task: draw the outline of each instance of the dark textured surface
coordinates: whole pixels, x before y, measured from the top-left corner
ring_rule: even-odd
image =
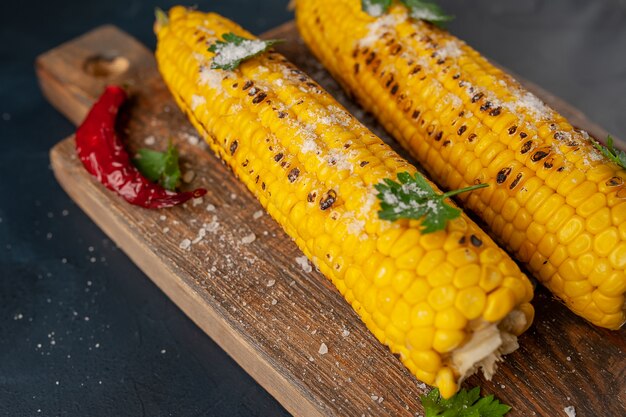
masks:
[[[39,415],[98,416],[177,415],[280,415],[286,413],[156,288],[63,193],[48,168],[48,149],[58,140],[72,133],[72,127],[44,101],[37,86],[32,66],[35,56],[102,23],[114,23],[152,48],[152,3],[138,0],[91,2],[64,0],[53,2],[3,2],[0,22],[0,137],[4,146],[0,156],[0,415],[20,416]],[[491,58],[571,102],[617,136],[626,137],[626,2],[622,0],[587,1],[581,0],[503,0],[441,1],[457,18],[449,28]],[[199,9],[220,11],[258,34],[290,18],[283,1],[221,1],[198,2]]]

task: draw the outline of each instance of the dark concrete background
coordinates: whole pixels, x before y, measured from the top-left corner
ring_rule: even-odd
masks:
[[[145,277],[67,197],[54,180],[48,164],[48,149],[73,132],[73,126],[46,103],[39,91],[32,66],[35,56],[102,23],[114,23],[154,48],[151,28],[154,5],[166,8],[174,3],[137,0],[77,1],[2,1],[0,8],[0,241],[0,416],[201,416],[277,416],[288,414],[185,316]],[[458,18],[448,27],[488,56],[574,104],[615,135],[626,139],[626,0],[449,0],[440,2]],[[201,10],[213,10],[234,19],[257,34],[291,18],[285,7],[287,0],[216,0],[195,2]]]

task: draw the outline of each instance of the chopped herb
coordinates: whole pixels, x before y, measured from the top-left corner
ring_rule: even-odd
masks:
[[[410,16],[415,19],[425,20],[438,26],[441,26],[445,23],[454,19],[454,16],[448,15],[436,4],[429,1],[419,0],[402,0],[410,11]]]
[[[447,221],[460,217],[461,211],[445,202],[446,198],[459,194],[488,186],[488,184],[480,184],[441,194],[437,194],[423,176],[419,172],[413,176],[407,172],[397,173],[398,182],[385,178],[383,183],[376,184],[375,187],[378,192],[377,197],[380,201],[381,209],[378,213],[380,219],[394,221],[400,219],[422,219],[422,234],[431,233],[445,228]]]
[[[170,142],[165,153],[143,148],[138,151],[137,156],[134,160],[135,164],[141,173],[147,178],[152,181],[158,181],[164,188],[174,191],[179,183],[181,174],[178,161],[178,152],[175,146]]]
[[[436,4],[430,1],[424,0],[399,0],[410,10],[410,16],[415,19],[428,21],[436,25],[441,26],[446,22],[453,20],[454,16],[448,15]],[[391,0],[362,0],[362,10],[374,17],[377,17],[387,12],[391,4]]]
[[[626,168],[626,152],[619,150],[614,147],[614,141],[612,136],[608,135],[607,140],[607,146],[602,145],[599,141],[593,140],[592,142],[595,148],[599,151],[606,157],[615,163],[623,168]]]
[[[387,12],[393,0],[362,0],[362,10],[372,16],[377,17]]]
[[[421,397],[420,399],[425,411],[425,417],[502,417],[511,410],[510,406],[503,404],[492,395],[480,398],[480,388],[476,387],[468,391],[462,390],[449,399],[443,399],[440,395],[439,390],[435,388],[426,395]]]
[[[157,7],[156,9],[155,7],[155,13],[156,23],[158,27],[168,26],[169,22],[169,18],[166,12],[165,12],[161,9]]]
[[[209,47],[209,51],[215,53],[210,69],[234,70],[244,61],[260,54],[266,51],[273,45],[284,40],[254,40],[241,37],[233,33],[226,33],[222,35],[223,40],[218,40]]]

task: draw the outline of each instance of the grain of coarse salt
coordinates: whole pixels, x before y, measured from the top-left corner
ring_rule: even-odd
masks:
[[[574,406],[568,406],[563,409],[567,416],[570,417],[576,417],[576,413],[575,408]]]
[[[238,44],[233,43],[219,44],[216,45],[216,54],[213,60],[214,64],[221,67],[226,66],[234,62],[239,61],[264,51],[267,47],[265,42],[260,40],[251,40],[247,39]]]
[[[309,262],[306,256],[301,256],[295,258],[296,263],[301,267],[304,272],[308,273],[312,271],[312,267]]]
[[[348,337],[350,335],[350,331],[346,329],[343,329],[342,332],[342,337]]]
[[[266,286],[268,287],[272,287],[274,284],[275,286],[276,280],[272,279],[270,279],[269,281],[268,279]]]
[[[206,207],[206,211],[211,212],[215,212],[216,210],[216,209],[215,205],[211,204],[208,204]]]
[[[191,240],[187,239],[184,239],[180,242],[179,247],[179,248],[183,250],[187,250],[190,248],[191,244]]]
[[[256,236],[254,233],[250,233],[242,238],[241,241],[242,244],[249,244],[255,241],[256,240]]]
[[[460,42],[454,40],[450,40],[443,45],[437,52],[437,56],[441,58],[456,58],[463,54],[462,53]]]
[[[364,11],[371,16],[376,17],[378,17],[382,15],[384,11],[383,5],[379,2],[375,2],[372,0],[363,0],[363,3],[362,1]]]
[[[373,22],[368,25],[368,33],[359,42],[360,47],[369,47],[379,40],[386,31],[391,31],[395,32],[395,27],[407,19],[407,14],[405,13],[401,14],[390,13],[378,18]]]
[[[191,109],[195,111],[200,105],[204,105],[206,102],[206,101],[205,97],[199,95],[195,95],[195,93],[192,97],[191,104]]]
[[[203,204],[203,197],[192,198],[192,203],[193,207],[195,207],[199,205]]]
[[[221,70],[217,70],[211,69],[207,66],[202,66],[200,70],[199,81],[200,85],[205,85],[212,89],[221,94],[223,92],[222,83],[223,76]]]
[[[257,210],[257,211],[253,213],[253,218],[254,220],[258,220],[259,218],[263,216],[263,211],[261,210]]]
[[[194,244],[196,244],[200,242],[206,235],[207,231],[207,229],[203,227],[201,227],[198,231],[198,233],[196,237],[191,243]]]
[[[211,222],[203,225],[207,232],[214,233],[219,229],[220,225],[219,223],[216,215],[213,215]]]
[[[324,355],[328,353],[328,348],[326,344],[322,342],[319,348],[318,352],[320,355]]]
[[[155,144],[156,143],[156,139],[153,135],[146,137],[144,140],[145,145],[151,146]]]
[[[196,135],[185,132],[181,132],[179,135],[182,139],[187,141],[190,145],[197,146],[200,142],[200,138]]]

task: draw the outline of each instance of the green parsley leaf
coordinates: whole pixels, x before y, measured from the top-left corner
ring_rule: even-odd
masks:
[[[615,163],[623,168],[626,168],[626,152],[619,150],[614,147],[614,140],[612,136],[608,135],[607,140],[607,146],[602,145],[599,141],[593,140],[592,142],[594,147],[602,153],[606,157]]]
[[[378,213],[380,219],[394,221],[402,218],[411,219],[422,219],[422,234],[431,233],[445,228],[447,221],[460,217],[461,211],[445,202],[448,197],[488,186],[488,184],[480,184],[441,194],[436,193],[430,185],[420,173],[416,173],[413,177],[409,172],[402,172],[397,174],[398,182],[385,178],[382,183],[376,184],[375,187],[378,192],[377,197],[380,201],[381,209]]]
[[[446,22],[453,20],[454,16],[448,15],[436,4],[427,0],[400,0],[409,10],[411,17],[415,19],[424,20],[432,23],[441,27]],[[387,12],[392,3],[392,0],[361,0],[362,10],[372,16],[377,17]]]
[[[443,399],[440,395],[439,390],[435,388],[426,395],[420,398],[425,411],[425,417],[502,417],[511,410],[510,406],[503,404],[492,395],[480,398],[480,388],[476,387],[468,391],[462,390],[450,399]]]
[[[441,7],[432,2],[423,0],[402,0],[402,1],[410,11],[410,16],[415,19],[425,20],[438,26],[443,26],[443,24],[454,19],[454,16],[446,14]]]
[[[221,69],[231,71],[235,69],[244,61],[261,54],[269,49],[273,45],[284,40],[254,40],[241,37],[233,33],[226,33],[222,35],[223,40],[218,40],[207,49],[215,54],[211,64],[211,69]]]
[[[160,185],[169,190],[174,191],[178,184],[181,176],[178,159],[178,152],[175,146],[170,142],[165,153],[143,148],[138,151],[137,156],[133,161],[141,173],[148,179],[152,181],[158,181]]]
[[[362,0],[361,2],[362,6],[362,10],[372,16],[377,17],[387,12],[393,0]]]

